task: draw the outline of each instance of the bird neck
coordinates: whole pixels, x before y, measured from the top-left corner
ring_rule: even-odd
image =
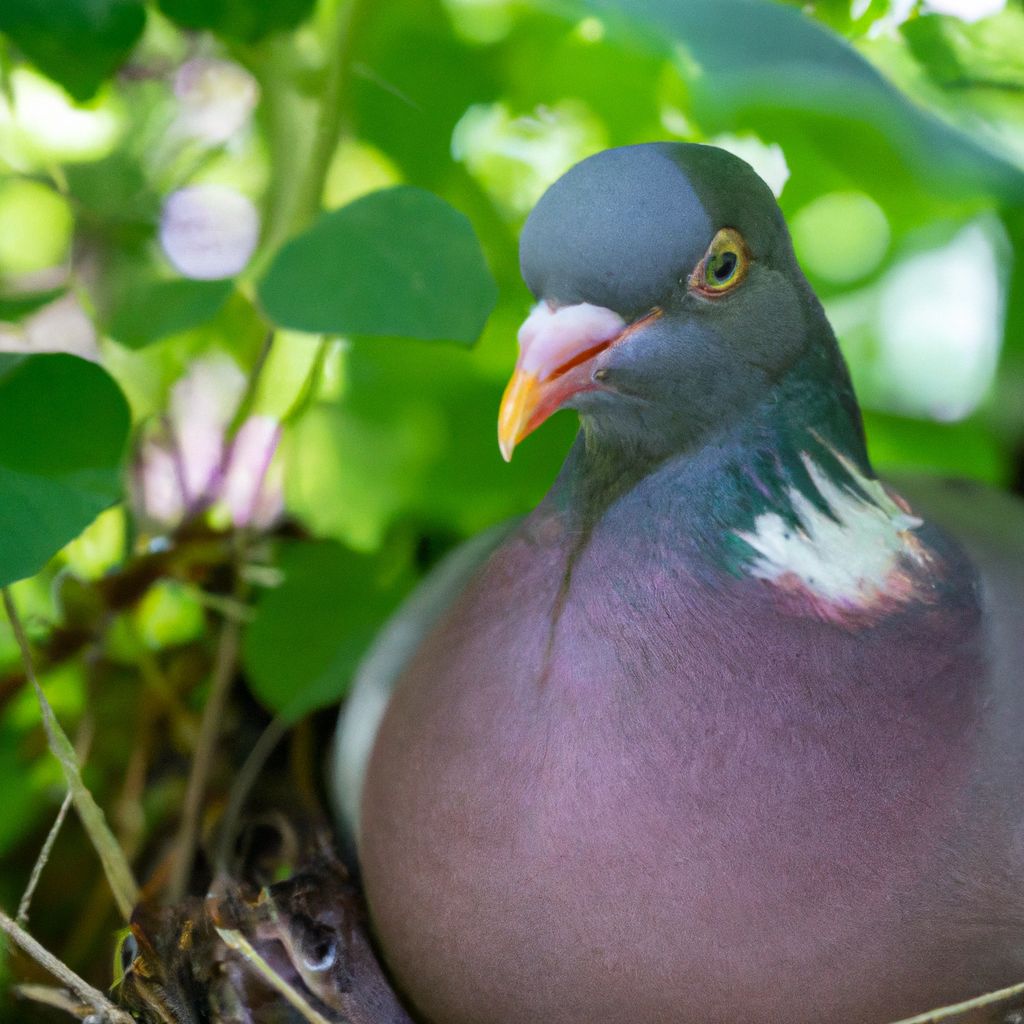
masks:
[[[762,402],[695,447],[658,460],[641,450],[628,459],[589,445],[585,436],[578,438],[552,496],[571,528],[577,551],[587,545],[596,524],[615,509],[629,507],[631,514],[612,516],[612,532],[625,526],[659,536],[653,545],[663,551],[666,540],[681,554],[722,580],[751,578],[766,581],[805,612],[847,626],[860,626],[910,602],[930,600],[935,555],[917,531],[923,524],[899,497],[889,492],[875,477],[866,453],[860,414],[838,352],[829,377],[825,359],[794,367]]]
[[[581,429],[551,495],[585,528],[597,521],[612,503],[636,488],[652,489],[684,499],[688,517],[695,526],[707,523],[712,530],[749,528],[758,514],[773,510],[792,520],[794,492],[803,496],[814,506],[826,510],[827,502],[815,480],[824,477],[838,485],[858,487],[857,479],[875,479],[866,451],[861,416],[843,360],[834,344],[815,346],[777,382],[760,403],[751,408],[735,410],[732,419],[680,449],[665,451],[635,436],[618,444],[604,435],[598,440]]]

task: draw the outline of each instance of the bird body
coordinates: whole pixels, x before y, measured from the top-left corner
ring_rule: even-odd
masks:
[[[1024,965],[1024,511],[1007,498],[992,529],[976,519],[962,541],[873,475],[844,365],[822,314],[778,232],[741,216],[723,218],[700,190],[739,163],[704,147],[633,147],[592,158],[568,176],[607,217],[624,167],[641,196],[626,221],[670,224],[670,242],[645,237],[621,257],[628,267],[675,246],[675,271],[633,299],[565,232],[558,190],[524,237],[524,271],[543,304],[525,349],[503,410],[503,439],[527,432],[537,415],[571,403],[584,426],[551,493],[533,513],[449,576],[398,663],[360,682],[355,697],[376,691],[369,761],[353,766],[339,753],[338,787],[359,793],[359,855],[375,930],[396,980],[425,1019],[440,1024],[544,1022],[882,1022],[1018,980]],[[732,279],[749,243],[749,265],[724,302],[693,279],[722,265]],[[939,494],[945,526],[990,500],[954,491]],[[721,361],[731,345],[743,361],[728,378]],[[627,244],[601,221],[603,245]],[[552,409],[529,388],[558,392]],[[696,242],[675,236],[696,219]],[[744,315],[749,346],[733,335]],[[566,341],[565,321],[584,336]],[[679,282],[679,264],[699,268]],[[741,288],[759,300],[745,309]]]

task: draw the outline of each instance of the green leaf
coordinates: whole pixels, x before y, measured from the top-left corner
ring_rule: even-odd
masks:
[[[98,514],[121,497],[120,461],[130,425],[128,406],[119,388],[102,368],[76,357],[61,354],[24,356],[0,355],[0,587],[35,573],[64,545],[77,536]]]
[[[925,186],[936,195],[956,198],[983,193],[1019,200],[1024,193],[1024,174],[1010,163],[913,104],[848,43],[792,7],[759,0],[718,0],[714,5],[692,0],[587,0],[573,9],[606,15],[611,26],[635,43],[638,29],[641,44],[673,52],[691,88],[699,122],[706,131],[753,131],[780,142],[785,150],[793,140],[810,141],[823,159],[841,169],[850,179],[876,187],[882,183],[903,193]]]
[[[0,28],[39,69],[66,89],[75,100],[83,101],[92,97],[104,80],[111,76],[126,58],[143,31],[146,11],[140,0],[4,0],[0,7]]]
[[[1020,57],[1024,43],[1024,12],[1010,7],[995,17],[985,18],[970,24],[958,18],[932,15],[912,19],[902,25],[900,30],[911,51],[931,78],[947,88],[962,89],[973,86],[990,89],[1004,89],[1014,94],[1024,87],[1024,69]]]
[[[210,30],[224,38],[247,43],[255,42],[272,32],[294,28],[309,16],[315,5],[315,0],[264,0],[257,2],[250,0],[159,0],[160,10],[169,18],[181,26],[191,30]]]
[[[338,210],[323,214],[311,228],[288,243],[276,256],[259,288],[259,298],[269,316],[282,327],[312,332],[456,340],[469,344],[477,339],[495,303],[498,292],[468,218],[431,193],[414,187],[401,186],[372,193]]]
[[[61,296],[65,293],[65,288],[57,288],[32,294],[13,296],[0,296],[0,322],[16,323],[30,315]]]
[[[252,691],[268,708],[293,722],[314,709],[339,701],[348,688],[357,665],[382,623],[407,590],[410,581],[404,561],[359,555],[334,542],[294,542],[283,548],[279,564],[285,578],[282,586],[264,593],[256,608],[256,617],[246,632],[242,651]]]
[[[122,295],[109,323],[107,333],[121,344],[134,349],[141,348],[160,339],[200,325],[211,319],[224,305],[233,288],[232,280],[203,281],[181,280],[144,280],[136,282]]]

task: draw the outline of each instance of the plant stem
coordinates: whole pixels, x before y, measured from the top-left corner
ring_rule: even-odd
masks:
[[[4,607],[19,647],[25,672],[36,693],[49,748],[61,765],[69,791],[80,819],[99,857],[115,900],[124,919],[128,921],[138,897],[138,888],[127,860],[108,824],[103,812],[82,780],[80,766],[72,744],[57,720],[41,686],[36,678],[31,650],[9,588],[2,589]]]
[[[245,389],[234,414],[228,430],[229,436],[233,436],[251,414],[257,399],[263,374],[274,344],[275,330],[267,330],[255,361],[247,376]]]
[[[262,957],[240,931],[216,927],[217,934],[228,947],[239,953],[268,984],[280,993],[289,1004],[310,1024],[331,1024],[325,1017],[321,1014]]]
[[[240,645],[241,622],[232,616],[224,621],[216,652],[210,693],[205,706],[186,791],[185,801],[176,844],[176,853],[166,893],[166,901],[170,903],[180,900],[186,891],[194,860],[198,840],[201,815],[206,786],[216,749],[222,718],[237,665]],[[239,578],[236,574],[235,596],[240,601],[244,596]]]
[[[307,119],[307,105],[290,80],[294,77],[294,53],[278,42],[269,42],[258,58],[250,60],[252,70],[259,81],[264,100],[271,155],[272,175],[265,206],[264,229],[259,252],[246,276],[251,279],[258,278],[280,246],[293,234],[307,226],[319,211],[325,180],[345,120],[345,100],[351,74],[354,30],[364,0],[338,0],[326,47],[326,73],[312,138],[301,130]]]
[[[296,184],[301,175],[309,149],[309,134],[304,129],[314,112],[312,103],[298,92],[292,82],[294,75],[294,55],[283,39],[271,37],[247,62],[260,84],[265,128],[270,154],[271,175],[263,205],[263,227],[259,250],[245,273],[246,281],[259,278],[273,255],[292,232],[297,193]]]
[[[54,844],[66,818],[72,802],[72,795],[70,789],[66,794],[53,824],[33,867],[30,878],[19,904],[16,916],[17,925],[24,927],[28,924],[30,904],[43,870],[49,858]]]
[[[328,58],[327,73],[312,148],[306,168],[306,172],[298,187],[294,212],[293,228],[301,228],[314,218],[320,207],[325,179],[338,142],[344,115],[344,101],[349,82],[353,54],[352,37],[356,18],[360,8],[360,0],[338,0],[333,29],[328,42]]]
[[[101,992],[90,985],[44,947],[2,911],[0,911],[0,931],[7,935],[9,939],[46,970],[78,995],[102,1020],[118,1024],[133,1024],[132,1018],[107,999]]]

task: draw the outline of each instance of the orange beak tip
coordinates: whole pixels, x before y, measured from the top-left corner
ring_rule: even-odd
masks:
[[[515,447],[531,430],[531,421],[539,403],[541,388],[539,380],[534,374],[517,369],[507,385],[501,403],[498,420],[498,434],[499,448],[503,458],[507,463],[511,460]]]

